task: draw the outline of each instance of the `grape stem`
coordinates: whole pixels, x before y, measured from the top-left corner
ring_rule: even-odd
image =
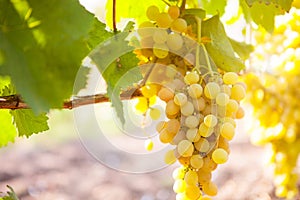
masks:
[[[113,10],[113,17],[112,15],[113,19],[113,32],[116,33],[117,32],[116,21],[116,0],[113,0],[113,6],[112,4]]]
[[[167,2],[168,1],[163,0],[162,1],[170,7],[172,5]]]
[[[180,9],[181,13],[185,10],[186,0],[182,0],[182,5],[181,3]]]
[[[155,59],[154,59],[152,64],[151,65],[149,69],[145,75],[145,76],[140,84],[139,83],[140,87],[141,87],[145,85],[149,77],[152,72],[154,67],[157,60],[156,56]]]

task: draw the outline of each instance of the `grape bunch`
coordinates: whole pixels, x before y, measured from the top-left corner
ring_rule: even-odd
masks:
[[[140,61],[140,69],[145,81],[141,89],[142,97],[139,98],[135,108],[145,114],[149,114],[152,119],[158,119],[161,113],[157,112],[151,107],[154,98],[158,98],[165,104],[165,115],[167,120],[158,122],[156,128],[160,141],[165,144],[170,144],[173,148],[166,153],[165,160],[166,164],[180,163],[180,167],[174,170],[173,177],[175,181],[173,187],[177,200],[208,200],[213,196],[217,195],[217,185],[211,181],[212,173],[219,164],[225,163],[228,159],[230,151],[228,142],[234,138],[236,124],[235,120],[244,117],[244,111],[239,102],[246,96],[246,86],[241,82],[237,73],[233,72],[226,72],[212,67],[211,60],[201,61],[200,52],[205,54],[203,42],[199,32],[199,19],[187,20],[178,6],[170,6],[167,12],[160,12],[156,6],[150,6],[147,10],[146,14],[149,20],[140,24],[138,32],[140,42],[135,52]],[[150,139],[145,141],[146,150],[150,150],[154,147]]]
[[[268,148],[268,154],[269,161],[274,170],[274,183],[276,187],[275,193],[279,197],[283,197],[289,199],[294,199],[298,192],[297,185],[298,176],[297,167],[297,161],[300,151],[300,105],[299,101],[300,95],[300,91],[299,87],[300,81],[300,41],[299,37],[300,31],[299,26],[300,10],[292,8],[289,15],[278,17],[278,23],[273,35],[263,32],[256,36],[258,43],[252,62],[261,63],[262,58],[270,57],[269,62],[265,62],[268,67],[265,71],[260,70],[259,75],[251,73],[244,77],[248,87],[248,99],[253,108],[254,115],[258,121],[258,126],[255,126],[251,133],[251,139],[254,144],[265,146]]]

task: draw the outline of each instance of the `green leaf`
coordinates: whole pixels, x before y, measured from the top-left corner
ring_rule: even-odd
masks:
[[[215,16],[207,20],[203,21],[202,26],[202,30],[201,34],[205,37],[205,36],[210,38],[212,42],[210,42],[205,45],[208,52],[208,53],[218,67],[226,71],[232,71],[237,72],[241,70],[245,67],[243,63],[240,59],[235,56],[233,47],[232,46],[227,36],[223,25],[220,20],[218,15]]]
[[[74,84],[73,91],[73,95],[75,95],[79,93],[82,88],[83,90],[86,86],[88,82],[88,76],[90,72],[90,70],[91,68],[84,66],[83,66],[79,69],[78,74],[80,74],[80,76],[77,76],[76,81]]]
[[[8,187],[10,191],[7,192],[8,196],[5,196],[1,198],[0,199],[1,200],[1,199],[6,200],[19,200],[19,199],[15,193],[15,192],[11,186],[6,186]]]
[[[258,25],[260,25],[269,32],[273,32],[274,28],[275,16],[277,15],[284,14],[284,12],[289,10],[291,6],[292,1],[291,0],[283,1],[285,0],[279,1],[263,1],[251,0],[253,1],[245,0],[240,0],[240,4],[243,10],[245,18],[248,23],[251,19]]]
[[[105,29],[106,25],[95,18],[94,21],[94,25],[90,32],[89,33],[89,37],[88,44],[90,49],[93,49],[102,42],[107,39],[113,36],[113,33],[106,30]]]
[[[200,8],[193,8],[189,9],[185,9],[182,15],[190,15],[199,17],[200,19],[204,19],[206,16],[206,11]]]
[[[294,1],[292,0],[245,0],[249,7],[251,7],[254,3],[258,3],[267,5],[267,6],[272,4],[276,7],[279,7],[287,12],[290,10],[292,2]]]
[[[12,81],[17,90],[37,114],[46,111],[50,108],[61,107],[64,100],[70,97],[73,89],[73,85],[77,71],[81,65],[81,61],[89,52],[87,41],[89,37],[89,33],[94,23],[94,16],[86,11],[76,0],[63,0],[65,1],[51,0],[47,1],[31,0],[24,1],[18,0],[12,1],[4,0],[0,0],[0,17],[2,25],[0,29],[0,48],[4,55],[4,61],[0,66],[0,74],[11,76]],[[27,10],[32,10],[31,16],[28,14]],[[31,24],[35,22],[35,27]]]
[[[200,6],[204,8],[204,9],[207,13],[208,14],[214,15],[219,14],[221,17],[224,14],[226,5],[227,5],[227,0],[201,0],[200,2]]]
[[[0,135],[0,147],[6,146],[9,142],[14,142],[15,138],[16,136],[17,138],[17,132],[15,127],[12,122],[12,115],[11,115],[9,110],[3,110],[5,109],[1,110],[0,111],[0,120],[1,124]]]
[[[37,133],[45,131],[49,129],[48,123],[47,122],[48,118],[46,115],[46,113],[42,113],[38,115],[35,115],[31,109],[22,109],[18,110],[13,110],[10,112],[13,117],[13,120],[18,130],[19,136],[24,136],[28,137],[35,133]]]
[[[234,50],[239,56],[242,60],[245,60],[249,58],[250,54],[254,49],[253,45],[247,44],[244,42],[239,42],[234,40],[230,38],[229,39],[229,40]]]
[[[91,58],[97,66],[99,70],[102,74],[108,86],[107,90],[109,98],[111,99],[112,103],[116,110],[118,116],[124,125],[125,120],[123,114],[123,108],[122,103],[119,96],[121,90],[134,83],[138,81],[142,78],[139,70],[134,70],[137,68],[138,60],[133,52],[134,48],[128,45],[128,41],[125,40],[129,33],[124,32],[116,35],[109,40],[103,43],[93,51],[91,52],[90,56]],[[134,71],[132,73],[132,68]]]

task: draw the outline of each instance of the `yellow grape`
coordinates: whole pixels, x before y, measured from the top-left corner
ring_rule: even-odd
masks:
[[[206,183],[210,181],[212,176],[211,172],[209,171],[198,170],[198,182],[201,183]]]
[[[201,85],[199,84],[191,84],[189,88],[188,87],[188,92],[189,96],[190,96],[194,99],[200,98],[203,92],[203,89]]]
[[[201,191],[200,191],[199,187],[198,187],[195,185],[187,185],[185,195],[186,193],[186,195],[188,199],[186,200],[198,200],[201,195]]]
[[[237,83],[238,79],[238,75],[234,72],[228,72],[223,75],[223,80],[225,84],[229,85],[233,85]]]
[[[175,51],[176,51],[182,48],[183,44],[183,40],[181,36],[179,34],[175,33],[173,34],[169,34],[167,37],[166,43],[170,50]]]
[[[186,74],[184,78],[184,82],[189,85],[191,85],[197,83],[198,83],[199,79],[200,79],[199,75],[195,72],[191,72],[187,74]]]
[[[199,124],[199,120],[196,116],[190,115],[192,116],[188,116],[185,120],[185,126],[187,126],[189,128],[196,128]]]
[[[194,108],[193,104],[189,101],[187,101],[187,103],[182,106],[181,109],[181,114],[185,116],[188,116],[193,114],[194,112]]]
[[[161,12],[163,13],[160,13],[157,15],[156,22],[158,26],[158,27],[163,28],[169,28],[171,26],[172,20],[172,19],[168,13]]]
[[[159,58],[163,58],[167,57],[169,53],[169,49],[167,45],[163,44],[155,43],[153,46],[153,52],[155,56]]]
[[[186,104],[187,102],[187,96],[183,93],[177,93],[174,97],[174,103],[178,105],[178,106],[182,106]]]
[[[221,92],[223,93],[219,93],[216,98],[216,103],[221,106],[226,106],[228,103],[230,98],[229,98],[228,94]]]
[[[225,150],[221,148],[218,148],[214,150],[212,154],[212,158],[214,162],[218,164],[222,164],[226,162],[228,159],[228,154]]]
[[[170,165],[176,162],[177,159],[176,159],[173,148],[172,150],[167,151],[165,155],[165,160],[164,158],[165,163]]]
[[[210,145],[207,139],[203,138],[201,138],[196,142],[194,144],[195,148],[200,152],[208,152],[210,148]]]
[[[230,122],[226,122],[222,124],[220,128],[220,134],[225,138],[229,140],[232,140],[234,136],[235,128]]]
[[[168,13],[172,19],[174,19],[178,18],[180,14],[180,10],[178,6],[170,6],[168,10]]]
[[[179,106],[175,104],[173,100],[171,100],[167,102],[166,108],[165,110],[166,114],[171,115],[175,115],[179,113],[180,109],[180,108]]]
[[[151,119],[155,120],[159,119],[161,115],[161,111],[159,109],[155,108],[151,108],[150,111],[150,115]]]
[[[171,119],[166,123],[166,127],[167,131],[173,134],[175,134],[179,131],[180,127],[180,122],[176,119]]]
[[[148,84],[144,86],[141,88],[141,91],[144,97],[149,98],[155,95],[156,95],[157,91],[157,87],[153,84]]]
[[[171,89],[163,87],[159,90],[158,94],[157,94],[160,99],[166,102],[167,102],[174,98],[174,93]]]
[[[187,23],[184,19],[180,18],[178,18],[174,20],[171,25],[171,29],[172,31],[181,33],[186,32],[187,28]]]
[[[235,84],[235,86],[234,84],[231,90],[231,98],[237,101],[239,101],[245,98],[246,94],[245,88],[243,86],[239,84]]]
[[[205,116],[204,120],[204,124],[208,127],[211,128],[216,126],[218,122],[218,121],[217,117],[214,115],[210,114],[206,116]]]
[[[207,98],[210,99],[215,99],[219,93],[220,92],[220,88],[218,84],[214,82],[211,82],[207,83],[207,84],[204,89],[204,93]]]
[[[160,12],[158,7],[154,5],[150,6],[149,6],[146,12],[146,16],[147,16],[149,20],[156,21],[157,17],[158,16]]]
[[[199,132],[202,137],[208,137],[213,133],[213,129],[205,125],[205,123],[201,123],[199,127],[199,131],[198,129]]]
[[[179,179],[175,181],[173,185],[173,191],[176,193],[181,193],[185,192],[186,188],[186,186],[187,186],[185,181],[180,179]]]
[[[189,170],[185,175],[184,180],[188,185],[196,185],[198,181],[198,175],[196,171]]]
[[[173,172],[172,175],[172,176],[174,180],[181,179],[183,179],[185,175],[185,168],[181,167],[176,168]]]
[[[190,130],[189,128],[186,134],[187,139],[192,142],[197,142],[201,137],[202,136],[198,133],[198,129],[196,128],[191,128]]]
[[[157,123],[156,127],[156,131],[159,132],[160,132],[165,128],[167,123],[164,121],[160,121],[162,122]]]
[[[164,129],[160,132],[159,137],[160,141],[163,143],[169,143],[173,140],[174,136],[175,135],[169,132],[165,129]]]
[[[159,44],[164,43],[167,41],[168,34],[166,30],[164,29],[159,29],[155,30],[155,31],[153,35],[153,40],[154,42]]]
[[[204,99],[205,98],[199,97],[201,98],[195,99],[194,98],[193,103],[195,110],[199,111],[203,111],[205,109],[206,103]]]
[[[236,103],[238,102],[232,99],[230,99],[226,106],[226,111],[231,112],[229,113],[233,113],[237,112],[237,111],[239,107],[238,103]]]
[[[195,155],[191,156],[190,161],[191,166],[196,169],[200,169],[203,165],[203,158],[198,154],[199,155]]]
[[[210,196],[216,196],[218,192],[217,186],[212,182],[208,182],[202,185],[204,186],[202,188],[204,193]]]
[[[194,148],[193,143],[188,140],[183,140],[180,142],[179,143],[177,147],[177,150],[180,156],[187,157],[191,156],[193,154]]]

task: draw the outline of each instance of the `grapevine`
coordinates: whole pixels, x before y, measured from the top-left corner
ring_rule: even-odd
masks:
[[[170,5],[167,12],[160,12],[156,6],[150,6],[146,13],[149,20],[140,24],[138,32],[140,37],[140,48],[134,50],[139,59],[142,73],[147,80],[141,90],[143,97],[139,98],[135,108],[146,116],[148,110],[153,120],[158,118],[151,107],[156,97],[165,102],[165,113],[168,120],[159,122],[156,127],[161,142],[175,146],[165,154],[165,162],[170,165],[177,161],[182,165],[173,172],[174,183],[173,188],[177,200],[190,199],[190,200],[207,199],[217,194],[217,185],[211,181],[212,172],[221,164],[227,162],[230,151],[228,142],[233,139],[236,125],[235,120],[243,117],[243,108],[238,104],[245,96],[245,85],[239,80],[239,76],[233,72],[226,72],[212,68],[213,64],[206,49],[201,40],[201,19],[195,16],[192,22],[186,20],[179,7]],[[147,150],[152,149],[153,144],[147,139],[145,145]],[[201,62],[207,65],[200,65],[200,52],[204,54],[204,58]],[[146,69],[142,66],[150,64]]]

